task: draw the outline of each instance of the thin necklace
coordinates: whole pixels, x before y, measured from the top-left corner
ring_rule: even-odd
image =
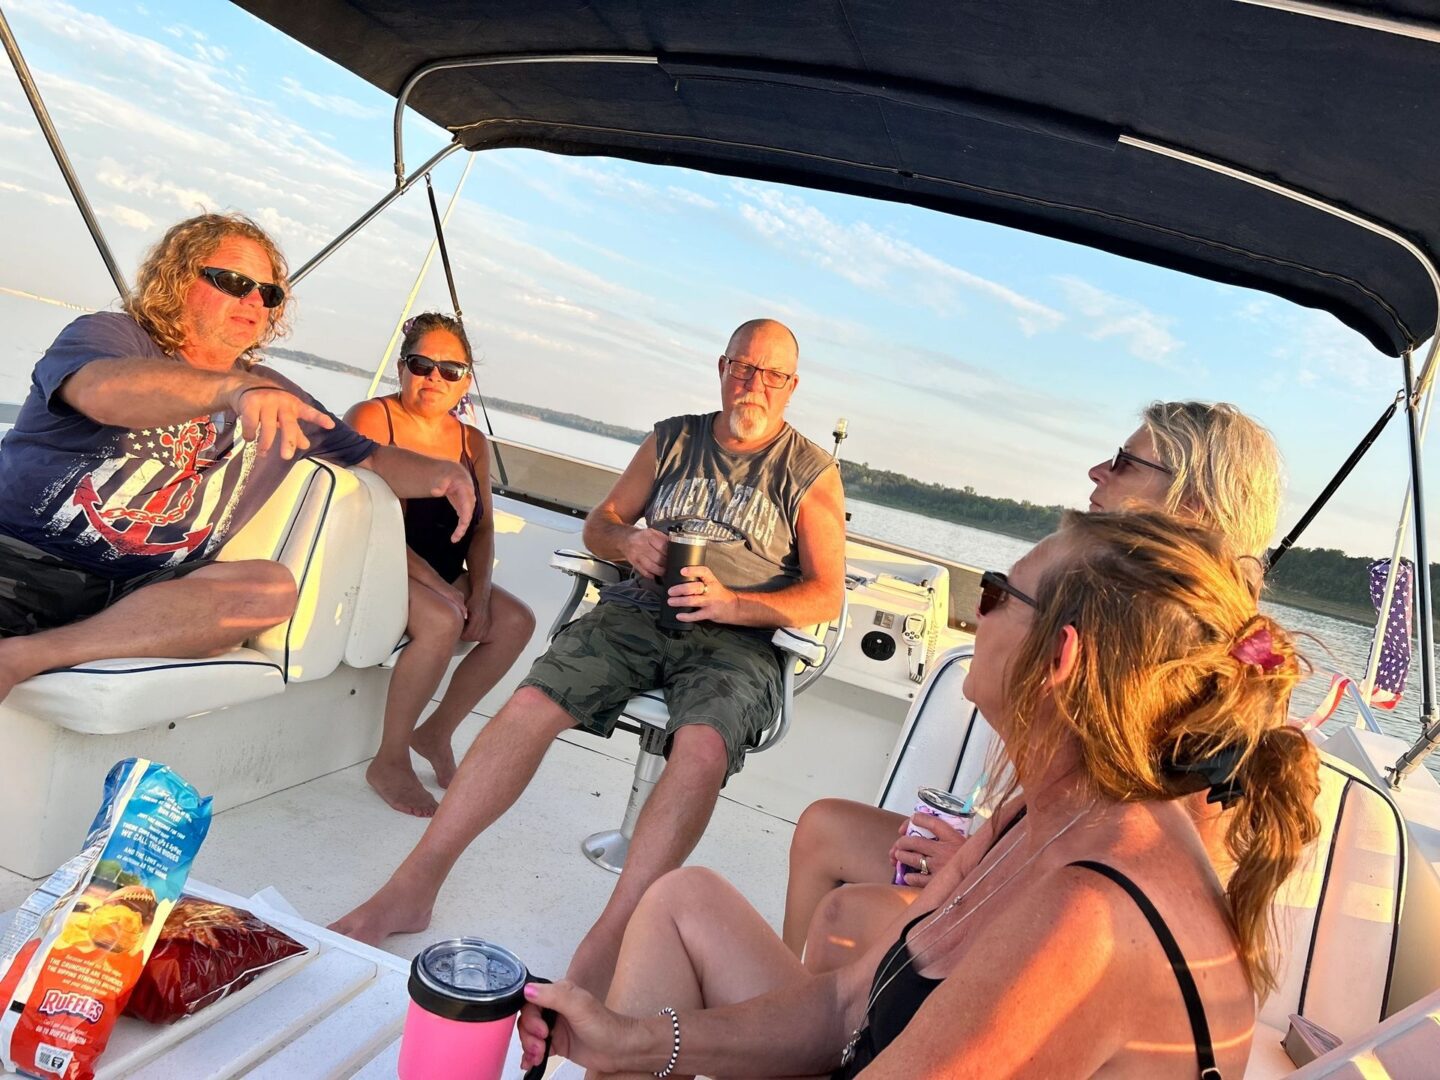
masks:
[[[940,943],[1007,885],[1018,877],[1050,846],[1057,841],[1094,807],[1093,799],[1030,856],[1011,876],[1000,883],[993,892],[982,898],[920,949],[916,950],[911,942],[934,928],[995,870],[1019,844],[1018,839],[1009,847],[967,887],[937,912],[933,918],[913,935],[905,937],[902,950],[906,958],[891,972],[889,968],[896,955],[893,950],[884,967],[876,975],[877,986],[870,994],[860,1026],[855,1029],[842,1052],[841,1065],[849,1065],[854,1058],[856,1047],[868,1027],[871,1012],[882,993],[906,968],[915,965],[921,956]]]

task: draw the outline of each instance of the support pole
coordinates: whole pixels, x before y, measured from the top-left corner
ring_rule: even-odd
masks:
[[[367,398],[374,396],[387,366],[393,358],[403,332],[403,327],[410,313],[438,249],[439,241],[438,237],[432,241],[420,269],[408,294],[391,336],[379,360],[366,394]],[[476,158],[472,154],[467,160],[465,167],[444,212],[442,222],[448,223],[451,214],[458,203],[460,194]]]
[[[1435,674],[1433,662],[1433,614],[1423,478],[1420,426],[1417,414],[1412,354],[1407,352],[1403,358],[1407,392],[1406,413],[1409,435],[1416,568],[1415,585],[1420,624],[1419,636],[1422,653],[1422,681],[1421,738],[1400,757],[1390,771],[1389,781],[1391,788],[1398,788],[1406,777],[1440,741],[1440,724],[1436,723],[1435,700]]]
[[[1387,619],[1397,582],[1400,561],[1408,536],[1408,525],[1411,512],[1414,488],[1411,479],[1407,484],[1390,559],[1390,567],[1388,571],[1379,609],[1381,621]],[[1385,622],[1377,622],[1377,631],[1372,640],[1365,676],[1358,691],[1367,704],[1372,697],[1383,645]],[[1420,437],[1423,446],[1428,430],[1434,396],[1433,392],[1426,394],[1422,413]],[[1365,719],[1357,716],[1356,727],[1364,725]]]
[[[411,187],[450,155],[461,148],[460,142],[451,142],[434,155],[413,174],[391,190],[352,224],[289,277],[292,287],[297,284]]]
[[[23,90],[63,177],[122,300],[129,295],[128,285],[115,260],[98,221],[65,150],[4,13],[0,9],[0,37]]]

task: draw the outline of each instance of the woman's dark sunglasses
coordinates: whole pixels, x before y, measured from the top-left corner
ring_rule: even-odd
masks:
[[[1160,463],[1154,462],[1134,454],[1120,446],[1109,463],[1109,470],[1116,473],[1127,463],[1132,463],[1148,467],[1168,475],[1174,475],[1174,470]]]
[[[238,299],[244,299],[253,291],[258,289],[263,307],[272,309],[281,305],[285,299],[285,291],[281,286],[271,283],[260,283],[236,271],[213,267],[201,267],[200,274],[217,290]]]
[[[458,382],[471,372],[469,366],[463,363],[448,361],[436,361],[421,354],[407,354],[403,359],[405,365],[411,374],[419,378],[427,378],[437,367],[443,379],[448,382]]]
[[[988,615],[1011,597],[1033,608],[1038,608],[1038,602],[1009,583],[1007,575],[1001,572],[987,571],[982,573],[980,581],[981,591],[978,607],[978,614],[983,617]]]

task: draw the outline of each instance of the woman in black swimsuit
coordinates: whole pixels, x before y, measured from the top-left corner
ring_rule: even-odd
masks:
[[[471,386],[473,358],[462,326],[443,314],[426,313],[407,322],[398,365],[399,392],[356,404],[344,419],[358,431],[380,442],[463,463],[472,473],[476,491],[476,511],[468,532],[457,543],[450,540],[458,519],[445,499],[409,499],[404,507],[409,583],[408,645],[397,660],[387,698],[381,747],[367,771],[367,780],[390,806],[416,816],[432,816],[438,804],[416,775],[409,756],[412,748],[432,764],[440,787],[447,787],[456,770],[451,741],[458,724],[511,666],[534,632],[534,615],[520,599],[491,582],[494,553],[488,443],[479,431],[460,422],[451,412]],[[457,667],[441,701],[428,719],[417,727],[421,711],[434,694],[460,640],[476,644]]]
[[[986,574],[966,696],[991,717],[1025,793],[1023,817],[1013,799],[943,868],[883,941],[837,972],[811,974],[740,895],[708,870],[678,870],[653,886],[632,918],[606,1006],[567,982],[530,988],[520,1025],[528,1062],[537,1059],[548,1028],[535,1006],[556,1008],[555,1051],[601,1072],[731,1076],[1054,1077],[1236,1078],[1243,1075],[1257,1004],[1274,981],[1266,923],[1271,899],[1316,833],[1317,753],[1301,732],[1283,723],[1300,664],[1284,631],[1257,610],[1252,570],[1214,533],[1154,512],[1073,514],[1007,574]],[[1236,869],[1223,889],[1183,799],[1206,788],[1236,805],[1226,840]]]

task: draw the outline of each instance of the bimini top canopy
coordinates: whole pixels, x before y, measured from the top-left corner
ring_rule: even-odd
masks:
[[[1440,248],[1440,29],[1429,0],[1370,0],[1345,6],[1280,0],[527,0],[236,0],[241,6],[395,96],[425,65],[456,58],[608,56],[608,60],[501,64],[438,70],[417,82],[407,101],[470,148],[529,147],[565,154],[606,155],[900,201],[1042,233],[1232,284],[1258,288],[1332,313],[1392,356],[1431,337],[1437,322],[1436,289],[1424,264],[1395,240],[1230,175],[1158,151],[1176,150],[1280,184],[1397,233],[1432,261]]]

